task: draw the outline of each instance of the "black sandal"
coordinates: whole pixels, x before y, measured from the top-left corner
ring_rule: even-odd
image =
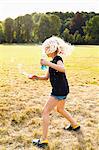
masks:
[[[64,127],[64,131],[65,130],[71,131],[73,129],[71,125],[67,125],[69,126]]]
[[[75,125],[77,126],[73,127],[71,125],[67,125],[69,126],[64,127],[64,130],[73,131],[71,130],[76,131],[78,131],[80,129],[80,125]]]
[[[73,127],[73,131],[77,131],[80,130],[80,125],[76,125],[78,126]]]
[[[42,148],[46,148],[44,147],[48,146],[48,140],[39,141],[41,140],[39,139],[35,139],[32,141],[33,145],[39,146],[37,147]]]

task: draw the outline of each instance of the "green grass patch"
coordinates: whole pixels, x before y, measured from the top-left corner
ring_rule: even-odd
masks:
[[[64,58],[64,62],[66,67],[66,70],[68,78],[70,81],[70,83],[75,84],[76,81],[76,84],[96,84],[97,86],[98,82],[99,62],[99,46],[89,46],[85,45],[87,46],[75,46],[75,48],[71,56]],[[34,74],[42,74],[42,72],[40,68],[41,49],[41,47],[37,45],[0,45],[0,62],[1,68],[0,70],[1,74],[5,75],[5,79],[9,71],[11,75],[12,74],[16,72],[16,66],[19,64],[23,64],[25,70]],[[12,71],[14,72],[11,72]]]

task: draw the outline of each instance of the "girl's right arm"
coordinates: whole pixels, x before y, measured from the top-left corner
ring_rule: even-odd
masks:
[[[49,78],[49,69],[47,73],[45,76],[40,76],[34,75],[30,78],[28,79],[36,80],[34,79],[39,80],[48,80]]]

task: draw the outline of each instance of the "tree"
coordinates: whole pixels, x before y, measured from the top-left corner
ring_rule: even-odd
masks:
[[[86,34],[84,37],[84,40],[85,44],[90,44],[94,43],[92,37],[90,35]]]
[[[7,18],[4,22],[0,21],[0,43],[4,42],[13,43],[11,42],[20,43],[30,43],[28,42],[40,43],[42,42],[53,35],[59,36],[69,42],[79,44],[99,44],[99,13],[91,12],[90,13],[84,12],[78,13],[80,12],[75,13],[75,14],[72,12],[64,12],[66,13],[60,12],[47,12],[46,14],[42,13],[37,13],[35,12],[31,14],[32,15],[27,14],[23,16],[19,16],[15,19]]]
[[[4,37],[3,26],[2,22],[0,22],[0,43],[3,43],[4,41]]]
[[[48,15],[42,15],[40,19],[40,21],[38,27],[38,33],[37,33],[39,41],[43,42],[41,41],[43,41],[47,38],[51,36],[50,32],[49,34],[50,25],[50,21]]]
[[[94,44],[99,44],[99,16],[97,16],[99,15],[95,16],[89,20],[86,24],[85,28],[84,29],[85,36],[85,40],[91,42],[90,45],[91,43]]]
[[[58,16],[54,15],[50,15],[44,14],[46,15],[43,14],[40,19],[40,21],[38,27],[38,37],[41,42],[42,42],[46,39],[53,35],[58,35],[60,30],[61,24],[61,22]]]
[[[83,44],[84,41],[82,36],[81,35],[80,33],[79,35],[79,31],[76,31],[74,35],[74,43],[77,44]]]
[[[68,42],[73,43],[74,39],[73,41],[73,35],[68,32],[70,31],[66,28],[63,33],[62,35],[65,41]]]
[[[27,14],[23,17],[23,19],[24,23],[23,21],[24,31],[24,38],[25,42],[31,42],[32,38],[32,34],[33,26],[32,16]]]
[[[41,17],[43,15],[40,13],[35,13],[33,14],[32,15],[33,26],[32,33],[32,41],[35,43],[39,43],[38,31]]]
[[[9,18],[7,18],[4,23],[4,27],[5,39],[6,42],[11,43],[13,42],[13,38],[15,37],[13,37],[14,33],[14,24],[13,19]]]
[[[50,33],[52,33],[52,35],[56,35],[56,36],[60,34],[61,21],[59,17],[55,15],[50,15],[49,18],[50,16],[49,20],[50,18]]]
[[[24,42],[25,42],[24,31],[24,20],[23,16],[20,16],[16,18],[14,22],[14,30],[15,42],[19,43]]]
[[[71,22],[70,27],[70,33],[73,34],[76,32],[77,29],[82,36],[83,34],[83,30],[82,26],[86,25],[85,24],[85,22],[81,13],[77,12]]]
[[[72,12],[64,12],[66,13],[60,12],[48,12],[45,14],[50,14],[58,16],[62,21],[63,21],[69,18],[73,18],[74,17],[74,13]]]
[[[65,12],[67,13],[59,12],[51,12],[53,13],[50,12],[46,13],[50,15],[51,14],[58,16],[60,18],[61,22],[60,35],[62,35],[62,34],[66,27],[67,28],[69,29],[69,27],[71,20],[74,16],[74,13],[72,12]]]

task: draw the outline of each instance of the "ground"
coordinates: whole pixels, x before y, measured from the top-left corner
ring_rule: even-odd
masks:
[[[41,118],[43,106],[48,99],[50,94],[51,88],[49,81],[33,81],[28,79],[23,75],[19,74],[18,68],[19,64],[23,64],[23,68],[28,72],[41,75],[45,74],[45,72],[41,70],[39,62],[40,58],[40,46],[24,45],[1,45],[0,48],[0,102],[0,150],[38,150],[38,148],[33,146],[31,142],[33,138],[37,138],[41,137],[42,133],[42,118]],[[66,100],[65,109],[69,111],[75,119],[79,122],[81,126],[81,130],[77,132],[71,131],[73,132],[65,131],[64,132],[63,127],[69,122],[54,110],[50,116],[50,123],[48,136],[49,140],[49,146],[46,150],[98,150],[99,144],[99,82],[99,71],[98,67],[99,53],[99,46],[76,46],[74,52],[68,58],[64,59],[68,81],[70,86],[70,92]]]

